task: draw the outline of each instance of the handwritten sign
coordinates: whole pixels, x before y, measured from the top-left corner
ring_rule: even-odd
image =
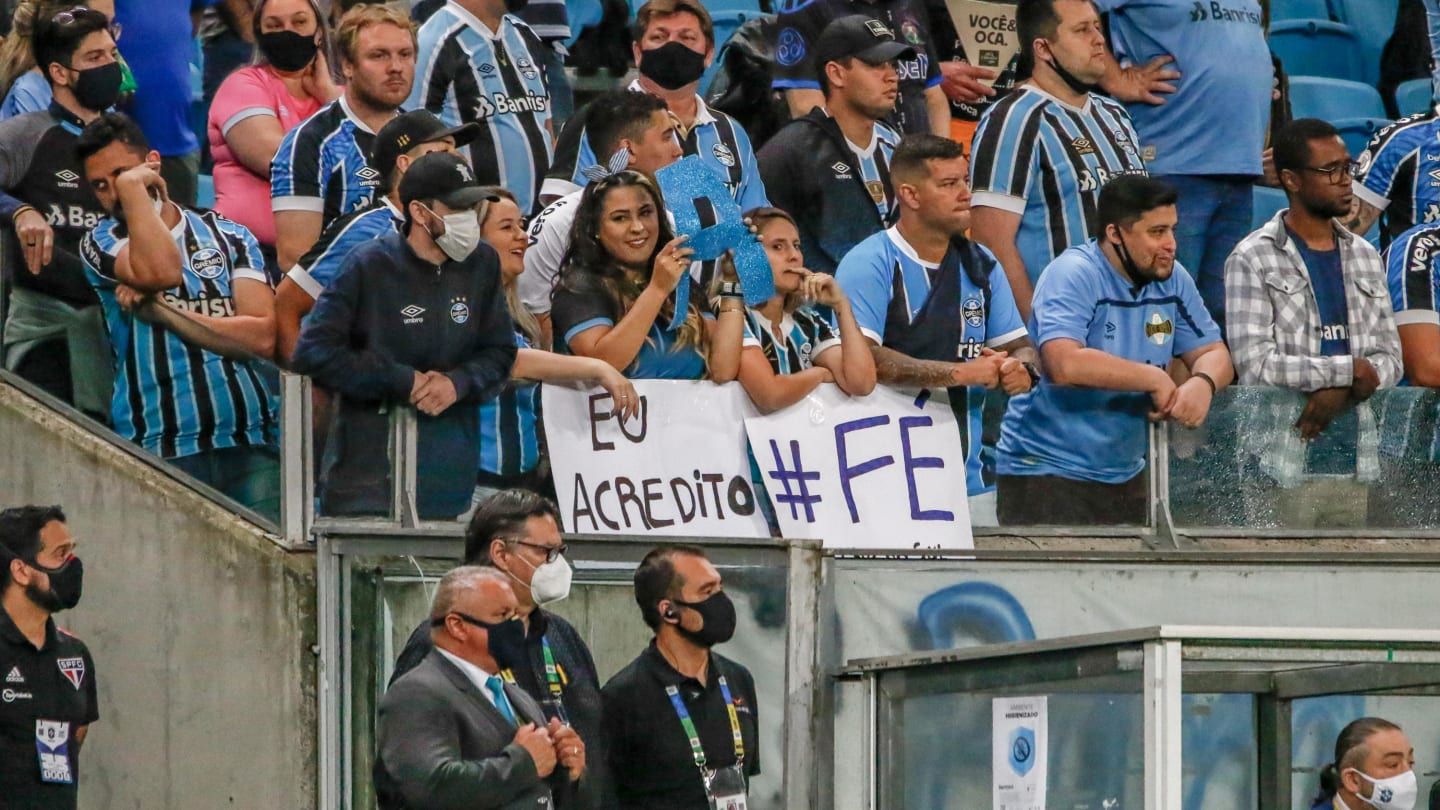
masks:
[[[954,415],[942,399],[912,398],[881,387],[865,398],[850,398],[833,385],[822,385],[804,400],[782,411],[745,420],[750,444],[785,537],[822,539],[831,548],[973,548],[966,492],[963,449]]]
[[[646,534],[699,537],[769,537],[769,532],[752,485],[744,431],[745,419],[757,413],[739,384],[718,386],[708,382],[637,380],[633,383],[640,397],[640,413],[622,422],[609,395],[601,389],[581,390],[547,384],[543,386],[544,428],[565,530],[573,532],[600,534]]]
[[[1011,62],[1021,48],[1016,25],[1016,7],[1014,2],[989,2],[985,0],[947,0],[947,6],[965,54],[972,64],[993,70],[998,76]],[[993,86],[995,79],[979,79],[985,86]]]

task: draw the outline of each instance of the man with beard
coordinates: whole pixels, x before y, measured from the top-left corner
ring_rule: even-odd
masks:
[[[384,182],[380,171],[370,166],[367,159],[378,131],[393,118],[411,91],[415,70],[417,45],[414,25],[402,12],[382,4],[362,4],[347,11],[334,34],[346,87],[343,94],[286,134],[271,163],[272,207],[275,214],[279,271],[288,272],[319,238],[326,226],[346,214],[369,207]]]
[[[1091,0],[1022,0],[1015,11],[1023,61],[1032,65],[1032,78],[985,111],[972,146],[971,185],[974,193],[973,238],[991,250],[1005,268],[1021,314],[1029,318],[1033,286],[1043,269],[1068,247],[1080,245],[1096,232],[1096,201],[1101,188],[1115,176],[1146,173],[1129,113],[1122,104],[1094,92],[1111,63],[1099,17]]]
[[[1346,215],[1354,202],[1353,163],[1335,127],[1316,119],[1299,119],[1283,127],[1273,142],[1275,167],[1291,205],[1236,246],[1225,267],[1229,339],[1241,384],[1290,388],[1303,392],[1307,402],[1295,426],[1308,443],[1303,458],[1293,460],[1305,475],[1323,475],[1355,488],[1361,423],[1353,409],[1380,388],[1396,385],[1403,373],[1402,348],[1387,292],[1387,274],[1378,252],[1335,220]],[[1355,500],[1341,496],[1360,494],[1332,492],[1320,499],[1334,503]]]
[[[0,784],[0,805],[10,810],[72,810],[77,806],[79,749],[91,724],[98,718],[94,665],[85,643],[56,627],[52,614],[75,607],[81,597],[83,569],[60,507],[28,506],[0,511],[0,651]]]
[[[1100,192],[1098,238],[1069,249],[1047,266],[1035,289],[1029,332],[1040,349],[1044,371],[1034,391],[1012,398],[998,444],[998,514],[1000,525],[1104,525],[1144,523],[1149,492],[1144,474],[1147,446],[1147,421],[1172,420],[1187,428],[1197,428],[1206,418],[1215,392],[1234,378],[1229,355],[1189,273],[1175,262],[1176,191],[1163,183],[1143,177],[1123,175]],[[1190,375],[1177,386],[1169,367],[1175,357],[1182,359]]]
[[[856,15],[829,22],[815,47],[814,62],[825,102],[783,127],[758,153],[760,172],[773,205],[795,217],[807,268],[833,274],[847,252],[867,237],[894,223],[896,204],[888,165],[900,136],[883,122],[895,105],[900,89],[898,65],[915,55],[915,47],[897,40],[895,32],[877,19]]]
[[[734,606],[723,589],[721,575],[698,546],[674,545],[657,548],[645,556],[634,575],[634,593],[644,621],[656,633],[650,646],[609,681],[601,691],[607,757],[618,805],[633,810],[706,810],[713,807],[744,806],[749,777],[760,773],[757,745],[758,709],[752,676],[745,667],[711,651],[734,636],[736,617]]]

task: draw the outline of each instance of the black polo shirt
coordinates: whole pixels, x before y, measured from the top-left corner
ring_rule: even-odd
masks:
[[[665,688],[676,685],[699,735],[709,769],[723,768],[736,763],[731,726],[718,678],[724,674],[740,721],[745,754],[744,771],[752,777],[760,772],[758,744],[758,708],[752,676],[746,668],[712,651],[705,685],[676,671],[664,658],[653,643],[602,688],[603,728],[608,751],[609,773],[620,806],[626,810],[708,810],[708,800],[683,727]]]
[[[44,646],[37,650],[16,626],[6,611],[0,608],[0,810],[69,810],[77,806],[78,752],[74,732],[98,719],[94,665],[84,642],[56,628],[53,619],[47,620]],[[36,733],[42,729],[53,739],[67,738],[68,767],[72,784],[47,783],[41,779],[41,758]]]

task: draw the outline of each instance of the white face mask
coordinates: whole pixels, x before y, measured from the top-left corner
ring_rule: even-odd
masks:
[[[1413,770],[1385,779],[1375,779],[1356,769],[1350,769],[1366,781],[1370,782],[1373,788],[1370,798],[1359,796],[1362,801],[1380,810],[1414,810],[1418,795],[1418,786],[1417,779]]]
[[[533,600],[539,605],[544,605],[559,601],[568,597],[570,591],[573,573],[567,561],[561,554],[552,562],[547,562],[535,568],[532,579],[529,586]]]
[[[462,261],[475,251],[481,239],[481,228],[476,214],[472,209],[448,214],[441,217],[445,225],[445,232],[433,240],[451,261]]]

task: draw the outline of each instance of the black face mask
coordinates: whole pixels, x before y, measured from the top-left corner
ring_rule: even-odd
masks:
[[[1084,95],[1096,90],[1097,84],[1084,83],[1061,65],[1052,50],[1050,59],[1044,61],[1074,93]]]
[[[522,668],[529,668],[529,660],[526,648],[526,632],[524,623],[517,617],[498,622],[487,622],[458,612],[453,613],[467,623],[487,630],[488,639],[487,644],[488,650],[501,670]],[[444,624],[445,616],[431,621],[433,626],[440,626]]]
[[[78,557],[73,556],[57,568],[47,568],[34,562],[26,563],[33,568],[46,574],[50,581],[50,589],[42,590],[32,582],[25,587],[25,594],[33,603],[51,613],[73,608],[77,606],[81,598],[83,587],[83,564]]]
[[[1117,243],[1112,243],[1117,254],[1120,258],[1122,266],[1135,288],[1139,289],[1152,281],[1150,277],[1142,273],[1125,244],[1123,237]]]
[[[659,47],[642,51],[638,69],[641,74],[666,90],[677,90],[700,79],[705,69],[705,56],[676,41],[671,41]]]
[[[517,14],[525,9],[529,5],[529,0],[507,0],[505,2],[507,13]]]
[[[699,613],[703,621],[703,627],[697,631],[690,631],[677,623],[676,628],[682,635],[696,645],[707,648],[730,640],[733,636],[736,626],[737,617],[733,603],[725,592],[720,591],[699,602],[686,602],[676,599],[672,601],[676,604]]]
[[[289,30],[276,31],[261,33],[257,41],[258,47],[272,66],[278,70],[285,72],[296,72],[306,67],[313,61],[318,50],[314,35],[305,35]]]
[[[75,71],[79,77],[71,88],[78,103],[88,111],[102,112],[114,105],[118,98],[123,76],[122,69],[118,61],[101,66]]]

